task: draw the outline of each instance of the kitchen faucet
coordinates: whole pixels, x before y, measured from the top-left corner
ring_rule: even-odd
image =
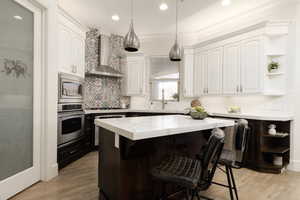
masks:
[[[166,103],[167,105],[167,101],[165,99],[165,92],[163,88],[162,90],[162,110],[166,109],[165,108]]]

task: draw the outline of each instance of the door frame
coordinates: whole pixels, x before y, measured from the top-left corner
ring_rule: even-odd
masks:
[[[34,48],[33,52],[34,56],[33,63],[33,83],[34,87],[33,92],[33,166],[12,176],[5,179],[0,182],[0,200],[6,199],[11,197],[29,187],[33,184],[41,180],[41,152],[42,148],[41,144],[44,139],[44,107],[45,101],[43,93],[43,88],[45,79],[44,56],[43,46],[45,45],[42,40],[44,35],[43,16],[43,10],[36,1],[28,0],[12,0],[32,12],[34,16]]]

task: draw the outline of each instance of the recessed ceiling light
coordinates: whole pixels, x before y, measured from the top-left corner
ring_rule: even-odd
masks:
[[[17,15],[13,17],[16,19],[19,20],[23,20],[23,17]]]
[[[229,6],[231,4],[231,0],[222,0],[222,6]]]
[[[168,9],[168,5],[165,3],[161,3],[159,9],[160,7],[160,10],[164,11]]]
[[[119,15],[115,14],[116,15],[112,15],[112,20],[115,21],[119,21],[120,19]]]

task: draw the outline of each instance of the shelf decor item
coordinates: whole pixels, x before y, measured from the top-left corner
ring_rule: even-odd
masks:
[[[192,107],[190,113],[190,115],[193,119],[202,120],[206,118],[207,118],[208,114],[204,108],[205,107],[199,106],[195,106],[197,107]]]
[[[277,131],[276,130],[276,125],[272,124],[270,124],[269,127],[268,133],[271,135],[276,135]]]
[[[272,61],[271,61],[268,66],[268,69],[269,73],[273,73],[278,71],[279,67],[280,66],[278,62]]]
[[[228,109],[228,113],[241,113],[241,108],[238,106],[232,106]]]

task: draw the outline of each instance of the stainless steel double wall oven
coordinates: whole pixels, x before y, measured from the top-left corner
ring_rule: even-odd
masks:
[[[83,103],[83,99],[84,79],[80,77],[63,73],[59,73],[59,87],[58,110],[58,146],[64,146],[75,142],[84,136],[84,118]]]

